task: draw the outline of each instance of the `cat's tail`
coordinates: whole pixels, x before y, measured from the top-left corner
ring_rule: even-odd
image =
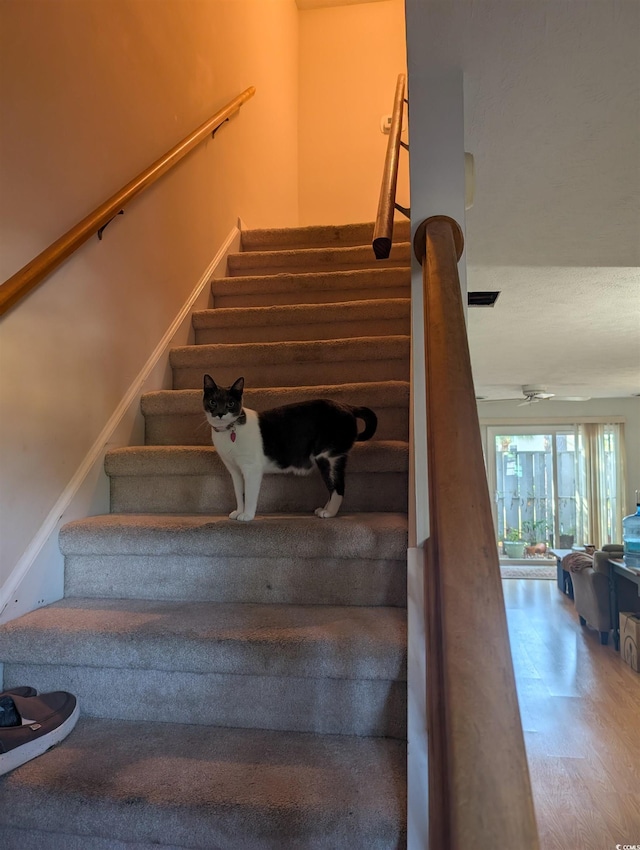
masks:
[[[377,427],[377,416],[372,410],[366,407],[353,407],[352,410],[354,416],[365,421],[365,429],[356,436],[356,441],[365,441],[370,439],[375,434]]]

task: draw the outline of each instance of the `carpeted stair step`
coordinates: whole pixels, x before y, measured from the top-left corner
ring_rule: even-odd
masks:
[[[297,273],[351,269],[400,267],[409,267],[411,262],[411,245],[408,241],[393,245],[389,258],[385,260],[377,260],[371,246],[319,248],[304,248],[298,249],[242,252],[229,254],[227,258],[227,277],[252,275],[274,275],[282,273]]]
[[[307,304],[365,300],[380,298],[407,298],[410,294],[411,273],[409,267],[378,267],[374,269],[314,272],[297,274],[288,273],[269,275],[247,275],[228,278],[212,279],[211,290],[214,307],[266,306]]]
[[[111,480],[111,513],[192,513],[227,514],[236,507],[231,478],[213,447],[152,447],[121,447],[108,452],[105,459],[105,470]],[[351,452],[347,466],[345,495],[342,507],[343,512],[403,512],[407,510],[408,464],[408,444],[400,441],[373,441],[356,444]],[[310,513],[327,502],[328,493],[316,469],[307,476],[270,474],[263,477],[257,513]]]
[[[397,335],[393,336],[298,342],[274,342],[188,346],[173,349],[170,353],[170,363],[173,370],[174,389],[202,389],[204,373],[209,373],[218,384],[229,385],[240,376],[244,376],[246,387],[290,386],[394,380],[407,381],[409,376],[410,336]]]
[[[314,516],[268,515],[246,525],[223,517],[204,517],[200,515],[131,515],[113,514],[86,518],[66,524],[60,532],[60,547],[65,559],[65,597],[118,598],[221,602],[391,606],[406,606],[407,520],[405,514],[347,514],[321,522]]]
[[[242,231],[241,241],[242,251],[266,251],[302,248],[343,247],[354,246],[371,246],[373,236],[374,222],[341,225],[321,225],[276,229],[255,229]],[[394,220],[393,235],[393,242],[410,242],[410,222],[405,219]]]
[[[0,830],[4,850],[222,850],[395,850],[406,845],[406,744],[397,740],[212,728],[187,725],[99,720],[81,717],[73,733],[59,746],[0,780]]]
[[[187,723],[332,734],[406,736],[406,611],[402,608],[185,602],[127,599],[65,599],[12,621],[0,631],[0,655],[4,660],[4,680],[7,687],[26,682],[40,691],[67,690],[77,695],[84,715],[116,719]]]
[[[322,386],[248,388],[244,394],[245,407],[261,411],[280,405],[294,403],[317,398],[327,398],[356,406],[368,406],[376,412],[379,422],[373,440],[408,440],[409,427],[408,422],[409,383],[400,381],[339,384]],[[205,419],[202,402],[202,389],[187,390],[167,390],[148,393],[141,397],[141,409],[145,419],[145,445],[211,445],[210,428]]]
[[[227,258],[227,277],[233,277],[244,275],[266,275],[320,271],[342,271],[346,269],[367,269],[390,268],[396,266],[407,267],[411,265],[411,242],[400,242],[393,246],[388,260],[377,260],[370,244],[346,248],[298,248],[282,251],[247,251],[235,254],[229,254]]]
[[[263,307],[220,308],[198,311],[193,314],[193,324],[196,344],[263,342],[274,342],[304,340],[322,340],[370,336],[405,335],[410,333],[410,299],[375,299],[356,302],[345,302],[314,305],[286,305]]]

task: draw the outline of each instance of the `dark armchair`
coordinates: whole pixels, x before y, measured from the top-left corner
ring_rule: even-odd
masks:
[[[575,608],[579,616],[581,625],[587,625],[597,630],[600,634],[600,643],[608,644],[609,633],[615,624],[611,622],[609,590],[609,557],[622,558],[623,546],[609,543],[592,555],[582,552],[573,552],[565,557],[562,562],[562,568],[570,573],[573,585]],[[634,610],[638,603],[634,588],[630,588],[630,599],[625,598],[626,588],[620,588],[619,610]]]

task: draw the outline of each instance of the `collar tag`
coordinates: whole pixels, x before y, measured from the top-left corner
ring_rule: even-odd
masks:
[[[222,433],[226,431],[231,431],[230,437],[232,442],[235,442],[236,438],[236,426],[245,424],[247,420],[246,414],[243,409],[239,416],[233,421],[224,427],[218,428],[213,425],[211,425],[212,430],[218,433]]]

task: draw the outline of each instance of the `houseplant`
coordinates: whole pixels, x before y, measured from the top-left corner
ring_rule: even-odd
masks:
[[[531,546],[537,543],[546,543],[546,519],[536,521],[532,520],[524,520],[522,523],[522,530],[523,536],[527,544]]]
[[[545,518],[537,521],[531,520],[526,520],[522,522],[522,527],[523,533],[526,543],[525,553],[527,557],[545,556],[547,548],[546,536],[547,538],[547,526]]]
[[[503,547],[506,555],[511,558],[523,558],[525,541],[523,539],[518,528],[508,528],[507,529],[503,542]]]

